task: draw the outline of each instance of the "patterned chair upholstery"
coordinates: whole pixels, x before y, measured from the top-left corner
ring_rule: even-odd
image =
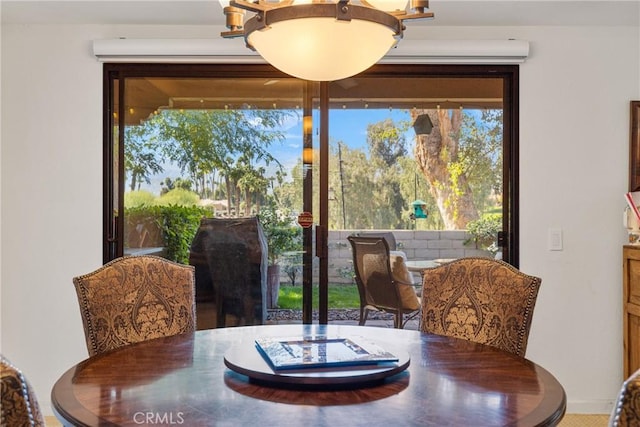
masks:
[[[505,262],[488,258],[469,257],[456,260],[433,268],[424,269],[423,276],[422,312],[421,331],[466,339],[474,342],[491,345],[522,357],[525,355],[534,307],[541,282],[540,278],[527,275]]]
[[[403,328],[407,321],[418,315],[421,307],[420,301],[411,282],[411,276],[404,263],[404,258],[395,251],[392,257],[387,240],[383,237],[371,237],[349,236],[347,240],[351,243],[355,274],[355,279],[360,295],[360,325],[364,325],[367,319],[369,311],[382,311],[394,314],[394,327]]]
[[[91,273],[73,279],[80,307],[88,351],[91,356],[126,345],[146,340],[195,331],[196,322],[195,303],[195,274],[193,266],[178,264],[160,257],[148,256],[127,256],[113,260]]]
[[[1,397],[0,406],[1,410],[0,423],[1,426],[15,427],[30,426],[45,426],[44,420],[35,395],[32,388],[21,371],[13,365],[10,361],[0,354],[0,369]]]
[[[610,427],[640,427],[640,369],[633,374],[624,382],[617,399],[609,424]]]

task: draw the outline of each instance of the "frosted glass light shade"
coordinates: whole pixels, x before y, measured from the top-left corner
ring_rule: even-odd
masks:
[[[247,42],[256,49],[265,60],[283,72],[301,79],[315,81],[331,81],[343,79],[357,74],[367,69],[383,57],[397,42],[394,32],[389,27],[364,20],[339,21],[334,18],[314,17],[283,21],[271,24],[268,28],[252,32],[247,38]]]

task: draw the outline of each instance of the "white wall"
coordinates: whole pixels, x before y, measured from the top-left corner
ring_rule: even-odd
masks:
[[[549,29],[536,37],[531,61],[523,68],[521,83],[521,228],[522,267],[534,271],[545,279],[539,302],[541,309],[537,314],[532,332],[530,357],[552,370],[564,385],[573,408],[588,409],[592,403],[605,403],[620,385],[622,370],[622,298],[621,245],[627,238],[621,226],[622,195],[628,188],[629,100],[638,98],[640,91],[637,49],[639,28],[615,31],[609,28],[570,29],[563,31]],[[561,252],[546,251],[548,227],[563,227],[565,251]],[[557,44],[571,48],[550,49]]]
[[[567,391],[570,412],[608,412],[622,380],[621,249],[626,234],[621,225],[622,195],[627,189],[629,100],[640,99],[640,36],[638,27],[516,27],[436,28],[413,33],[410,37],[459,38],[517,38],[531,41],[530,59],[521,66],[520,82],[521,214],[521,270],[544,278],[535,313],[527,357],[545,367],[559,379]],[[47,413],[51,413],[49,397],[54,381],[69,367],[87,356],[80,316],[71,277],[96,269],[101,263],[102,167],[102,66],[90,54],[91,39],[118,37],[213,37],[219,30],[210,28],[25,25],[4,25],[2,29],[1,226],[1,350],[27,373]],[[547,251],[547,229],[560,226],[564,233],[564,251]]]

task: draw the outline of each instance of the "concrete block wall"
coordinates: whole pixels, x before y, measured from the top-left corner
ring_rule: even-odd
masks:
[[[488,251],[477,249],[473,242],[465,244],[469,237],[465,230],[448,231],[430,231],[394,230],[398,250],[405,252],[408,260],[425,260],[459,258],[473,256],[492,256]],[[351,248],[347,239],[349,235],[362,231],[389,231],[387,230],[335,230],[328,233],[329,268],[329,283],[352,283],[353,267]],[[281,283],[288,284],[288,277],[281,277]],[[317,275],[317,259],[314,259],[314,270]]]

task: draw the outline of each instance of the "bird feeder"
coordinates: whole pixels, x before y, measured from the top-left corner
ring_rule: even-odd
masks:
[[[417,200],[413,202],[412,203],[414,218],[418,219],[420,218],[424,219],[427,218],[428,214],[427,210],[427,206],[425,202],[421,200]]]

